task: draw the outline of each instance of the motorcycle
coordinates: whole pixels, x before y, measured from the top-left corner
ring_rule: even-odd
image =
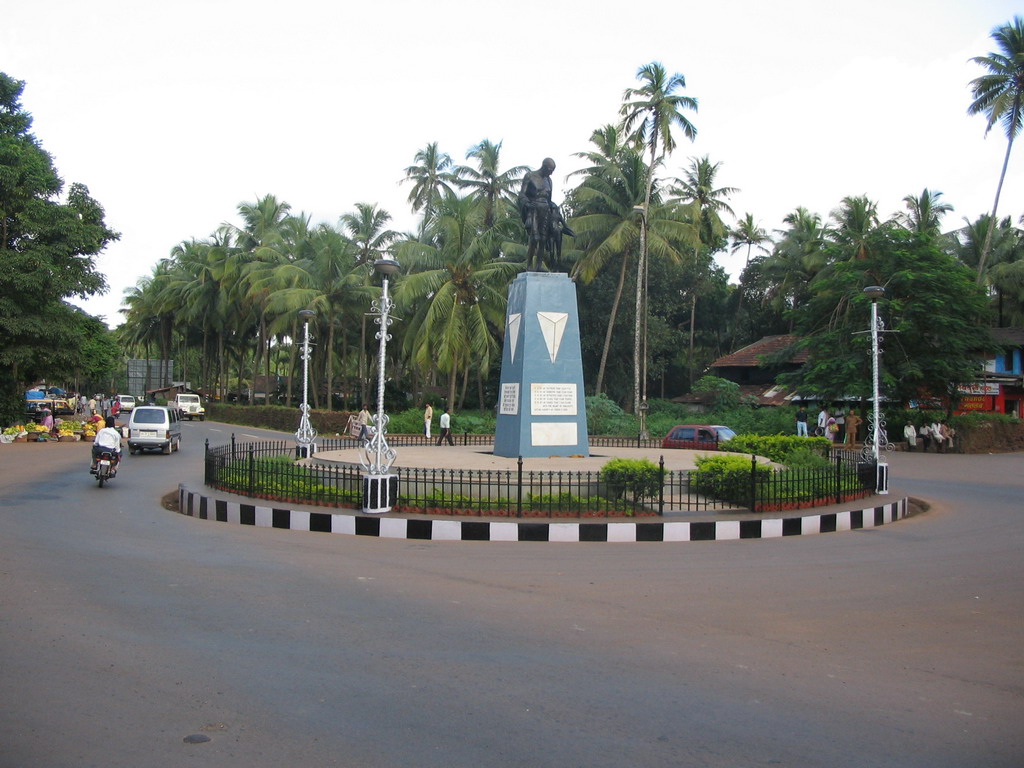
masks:
[[[105,482],[111,480],[116,476],[117,468],[119,461],[118,455],[112,451],[103,451],[98,458],[95,472],[98,486],[102,488]]]

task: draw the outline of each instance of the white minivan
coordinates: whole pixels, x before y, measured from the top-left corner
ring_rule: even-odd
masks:
[[[135,454],[147,449],[159,449],[165,454],[169,454],[173,451],[179,450],[182,436],[181,421],[175,408],[150,405],[140,405],[133,409],[129,418],[127,440],[130,453]]]

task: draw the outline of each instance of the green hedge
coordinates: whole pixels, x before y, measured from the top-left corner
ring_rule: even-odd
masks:
[[[812,451],[827,457],[833,444],[825,437],[799,437],[792,435],[769,435],[741,434],[720,445],[721,450],[736,453],[754,454],[778,463],[789,464],[789,459],[794,453]]]

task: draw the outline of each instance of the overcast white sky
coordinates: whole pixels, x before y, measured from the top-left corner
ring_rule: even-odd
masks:
[[[401,179],[417,150],[434,140],[459,163],[480,140],[503,141],[502,164],[537,166],[546,155],[557,160],[557,181],[580,164],[572,154],[589,149],[590,132],[617,119],[622,96],[641,65],[656,60],[687,78],[686,94],[699,99],[696,143],[681,140],[668,165],[672,176],[703,154],[720,163],[719,184],[740,188],[731,203],[738,216],[750,211],[767,230],[781,228],[784,215],[801,205],[826,217],[845,195],[867,194],[886,216],[902,208],[902,197],[930,187],[956,208],[943,222],[948,230],[990,209],[1007,141],[996,129],[985,139],[983,118],[966,116],[970,80],[983,72],[967,59],[994,50],[989,32],[1022,11],[1017,0],[860,0],[751,0],[614,2],[393,0],[349,4],[330,0],[179,0],[165,4],[139,0],[40,0],[7,4],[0,26],[0,70],[27,83],[21,102],[34,117],[34,130],[66,181],[86,184],[122,238],[97,259],[112,288],[81,305],[116,326],[122,296],[180,241],[208,236],[225,221],[236,222],[237,205],[271,193],[317,221],[334,222],[358,202],[376,202],[392,213],[396,230],[414,229]],[[1019,217],[1024,210],[1024,158],[1012,157],[999,213]],[[719,259],[735,276],[743,256]]]

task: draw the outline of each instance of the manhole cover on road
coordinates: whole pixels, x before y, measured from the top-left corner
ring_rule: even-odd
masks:
[[[198,744],[212,741],[210,737],[204,734],[192,734],[185,737],[183,741],[188,744]]]

